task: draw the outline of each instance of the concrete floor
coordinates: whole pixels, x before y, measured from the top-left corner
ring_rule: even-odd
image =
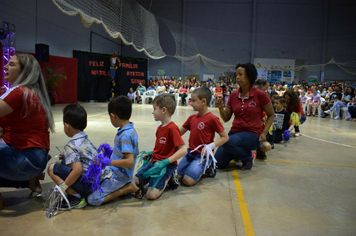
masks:
[[[219,170],[215,179],[204,179],[193,187],[180,187],[173,191],[167,191],[157,200],[153,201],[130,198],[120,198],[100,207],[88,206],[84,209],[62,212],[50,220],[45,218],[42,206],[45,198],[28,199],[29,189],[1,188],[1,192],[4,200],[4,210],[0,211],[0,235],[153,235],[344,235],[356,235],[356,189],[355,185],[356,175],[356,122],[308,117],[306,123],[301,126],[302,137],[294,138],[286,145],[275,145],[275,149],[269,152],[267,161],[256,161],[254,168],[250,171],[240,171],[232,162],[233,170]],[[88,113],[88,126],[86,131],[93,143],[97,146],[105,142],[112,145],[116,129],[110,124],[106,103],[82,103]],[[132,120],[139,135],[139,150],[152,150],[154,143],[157,125],[153,119],[151,105],[134,104]],[[53,157],[58,155],[57,146],[61,149],[69,139],[63,132],[62,117],[63,105],[55,105],[53,109],[56,125],[56,133],[51,135],[51,163],[58,161]],[[180,127],[190,114],[194,113],[191,107],[178,107],[172,118]],[[45,192],[54,185],[47,175],[42,185]],[[231,121],[224,125],[228,132],[231,125]],[[182,137],[187,144],[189,132]],[[212,113],[218,115],[217,108],[211,108]]]

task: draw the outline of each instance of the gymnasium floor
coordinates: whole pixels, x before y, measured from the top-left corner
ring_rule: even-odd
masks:
[[[269,152],[267,161],[256,161],[252,171],[241,171],[232,163],[232,170],[219,170],[214,179],[204,179],[193,187],[180,187],[173,191],[167,191],[157,200],[153,201],[124,197],[99,207],[88,206],[83,209],[62,212],[50,220],[45,218],[42,206],[45,198],[28,199],[29,189],[4,188],[0,190],[4,200],[4,209],[0,211],[0,235],[158,235],[331,235],[355,235],[356,229],[356,122],[308,117],[306,122],[301,127],[302,136],[291,140],[287,145],[276,144],[275,149]],[[107,103],[82,103],[88,113],[88,126],[86,131],[93,143],[97,146],[105,142],[112,145],[116,129],[111,125],[107,111]],[[153,119],[151,105],[134,104],[132,118],[139,137],[139,150],[152,150],[154,143],[157,124]],[[53,157],[58,155],[57,146],[61,149],[69,139],[63,132],[62,115],[63,103],[53,107],[57,133],[51,135],[51,163],[58,161]],[[191,107],[178,107],[172,118],[180,127],[190,114],[194,113]],[[47,175],[42,183],[43,193],[54,185]],[[224,124],[228,132],[232,121]],[[189,132],[182,137],[188,143]],[[212,113],[218,115],[217,108],[211,108]]]

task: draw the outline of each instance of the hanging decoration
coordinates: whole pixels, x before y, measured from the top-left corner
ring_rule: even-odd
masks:
[[[120,62],[120,61],[119,57],[116,56],[116,52],[114,52],[114,53],[110,58],[110,74],[112,79],[111,82],[112,87],[111,92],[112,90],[112,95],[111,99],[113,99],[115,96],[115,91],[116,81],[115,83],[116,70],[118,69],[118,65]]]

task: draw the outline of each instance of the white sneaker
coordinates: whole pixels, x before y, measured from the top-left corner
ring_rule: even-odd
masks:
[[[333,118],[336,120],[339,120],[340,118],[341,117],[337,116]]]
[[[323,112],[329,114],[332,112],[330,110],[326,110],[326,111]]]

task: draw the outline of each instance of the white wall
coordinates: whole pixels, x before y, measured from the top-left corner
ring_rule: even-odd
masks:
[[[290,69],[294,69],[295,67],[295,60],[293,59],[279,59],[259,58],[255,58],[254,60],[254,64],[255,64],[259,72],[259,78],[264,78],[265,76],[267,80],[268,72],[269,71],[281,71],[282,79],[281,81],[283,81],[287,83],[293,83],[295,74],[293,70],[288,70]],[[283,71],[290,71],[290,74],[287,76],[284,75]],[[263,76],[260,76],[262,72]]]

